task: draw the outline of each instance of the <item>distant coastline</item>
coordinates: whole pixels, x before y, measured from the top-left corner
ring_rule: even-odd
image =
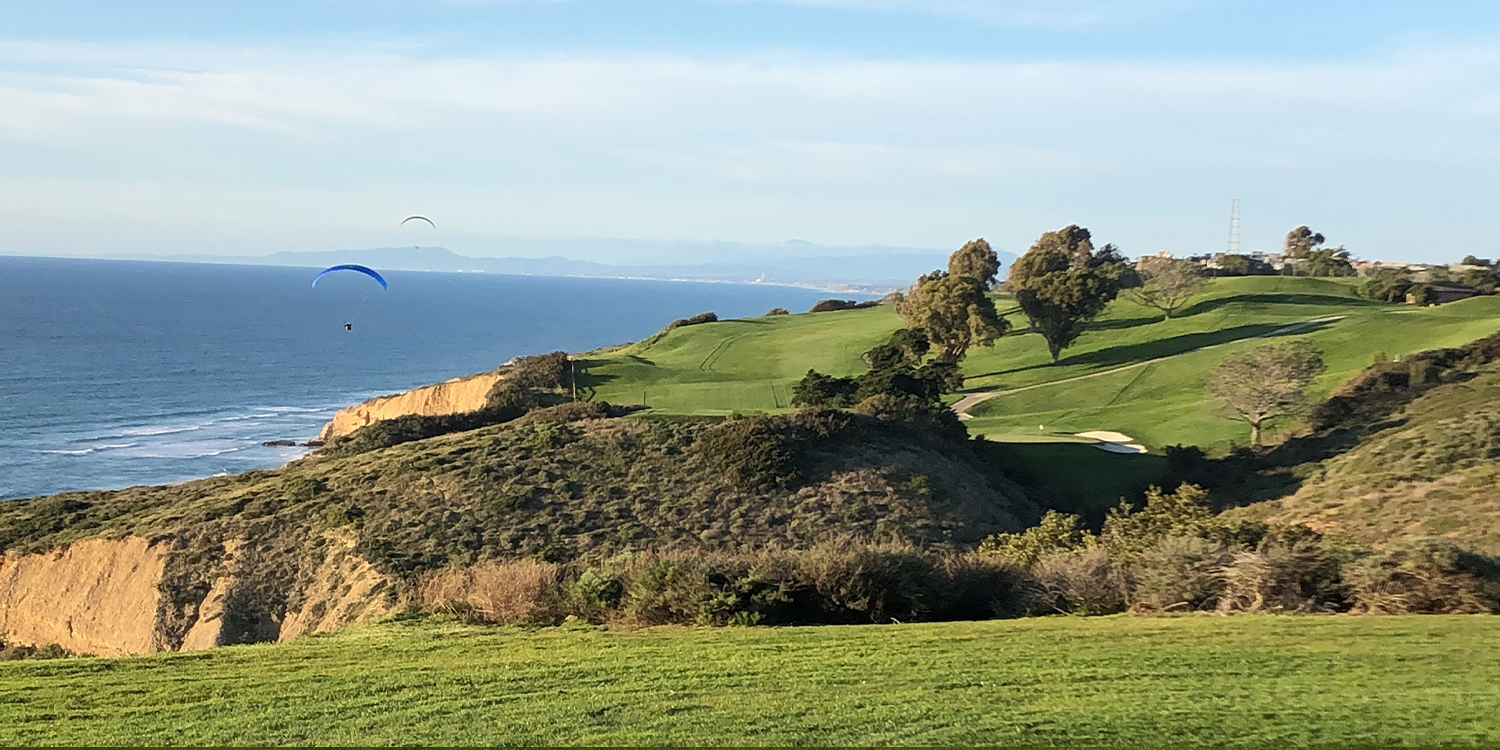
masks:
[[[442,247],[395,247],[316,251],[283,251],[261,256],[222,256],[202,254],[146,256],[99,253],[85,256],[39,256],[46,257],[293,267],[314,267],[353,262],[388,270],[455,273],[479,273],[523,276],[743,284],[798,288],[838,294],[880,295],[905,288],[916,276],[942,266],[946,259],[946,252],[903,248],[828,248],[804,243],[794,246],[798,253],[788,253],[784,246],[778,246],[763,259],[751,253],[755,246],[728,245],[727,251],[711,244],[696,250],[699,256],[712,255],[721,258],[710,262],[604,263],[578,260],[558,255],[543,257],[481,257],[460,255]]]

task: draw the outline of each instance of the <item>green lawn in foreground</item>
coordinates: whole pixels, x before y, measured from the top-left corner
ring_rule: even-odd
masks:
[[[1090,744],[1135,745],[1423,744],[1500,742],[1500,652],[1490,647],[1500,635],[1500,618],[1479,616],[1341,617],[1057,618],[921,625],[636,631],[496,630],[428,622],[368,626],[292,642],[110,660],[0,663],[0,743],[11,744],[816,744]]]

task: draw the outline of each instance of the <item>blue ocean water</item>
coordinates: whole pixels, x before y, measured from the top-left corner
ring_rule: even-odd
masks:
[[[389,292],[359,273],[336,273],[309,287],[317,269],[0,256],[0,498],[173,482],[278,465],[302,454],[304,449],[262,447],[265,440],[312,438],[337,408],[368,398],[495,367],[514,356],[555,350],[580,351],[644,337],[673,319],[711,310],[726,318],[758,315],[775,306],[804,310],[827,293],[786,287],[651,281],[389,271]]]

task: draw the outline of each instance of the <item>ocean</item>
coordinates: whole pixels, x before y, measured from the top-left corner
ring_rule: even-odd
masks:
[[[645,337],[674,319],[712,310],[722,317],[756,316],[775,306],[801,311],[829,293],[789,287],[680,282],[391,271],[388,292],[358,273],[333,273],[311,288],[317,269],[302,268],[0,256],[0,498],[173,482],[275,466],[302,455],[306,449],[263,447],[265,440],[310,440],[337,409],[361,400],[496,367],[514,356],[560,350],[576,352]]]

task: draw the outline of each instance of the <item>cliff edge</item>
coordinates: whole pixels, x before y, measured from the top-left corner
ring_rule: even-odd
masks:
[[[253,568],[258,561],[252,545],[234,539],[215,551],[221,560],[210,587],[193,586],[182,573],[200,557],[166,542],[132,536],[116,539],[93,537],[45,552],[0,556],[0,642],[29,645],[57,644],[74,653],[113,656],[171,650],[195,650],[236,643],[291,639],[306,633],[328,631],[392,612],[397,607],[387,579],[354,551],[352,542],[330,536],[322,560],[303,571],[292,590],[266,592]],[[285,612],[269,617],[253,598],[267,596],[289,600]]]
[[[376,421],[391,419],[407,415],[440,416],[471,412],[485,407],[487,394],[501,378],[499,370],[462,377],[431,385],[419,387],[406,392],[373,398],[338,411],[319,433],[318,440],[326,441],[349,434]]]

